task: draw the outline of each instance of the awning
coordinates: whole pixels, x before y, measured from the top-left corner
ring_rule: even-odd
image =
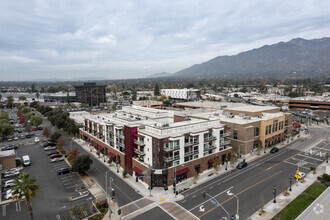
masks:
[[[208,161],[211,165],[213,163],[214,159],[209,159]]]
[[[273,139],[276,139],[280,137],[280,135],[277,135],[273,136]]]
[[[95,142],[93,142],[93,146],[97,147],[97,143]]]
[[[273,140],[271,136],[270,138],[268,138],[265,140],[269,142]]]
[[[258,144],[262,143],[261,140],[256,140],[255,139],[254,144]]]
[[[87,138],[86,141],[89,141],[89,138]]]
[[[182,169],[176,172],[176,174],[177,176],[185,173],[189,172],[189,168],[186,168]]]
[[[135,172],[139,174],[140,175],[142,175],[142,169],[141,171],[138,167],[134,167],[133,170]]]
[[[96,147],[100,150],[103,150],[105,148],[99,145]]]
[[[109,151],[108,155],[113,158],[117,157],[116,156],[114,153],[110,152]]]

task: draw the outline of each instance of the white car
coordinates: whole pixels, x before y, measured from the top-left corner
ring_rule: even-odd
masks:
[[[45,151],[49,150],[53,150],[57,148],[54,146],[49,146],[44,148]]]
[[[4,185],[5,188],[12,186],[16,186],[15,182],[14,184],[14,179],[10,180],[7,180]]]
[[[307,174],[303,172],[299,172],[299,179],[297,180],[299,180],[303,179],[306,175]]]
[[[5,172],[4,174],[7,175],[5,174],[10,174],[18,172],[20,172],[20,169],[18,168],[12,168],[6,171]]]
[[[58,161],[62,161],[65,159],[62,157],[59,157],[51,159],[51,163],[53,163]]]
[[[36,136],[34,140],[35,142],[36,143],[40,142],[40,139],[37,137]]]
[[[12,199],[13,191],[13,189],[10,189],[6,191],[5,199],[8,199],[6,200],[11,199]],[[19,189],[19,191],[20,191],[20,190]]]
[[[18,136],[14,136],[13,140],[14,139],[15,140],[19,140]]]

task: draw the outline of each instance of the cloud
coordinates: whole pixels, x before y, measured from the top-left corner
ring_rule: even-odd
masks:
[[[77,0],[65,1],[67,0],[51,1],[38,0],[30,1],[18,0],[16,1],[0,1],[0,74],[3,80],[13,80],[20,76],[22,80],[32,78],[46,78],[51,74],[55,74],[59,78],[76,78],[84,75],[111,78],[126,78],[144,76],[157,72],[175,72],[194,64],[203,62],[221,55],[231,55],[267,44],[276,43],[280,41],[287,41],[295,37],[301,37],[309,39],[329,36],[330,17],[327,15],[330,10],[330,1],[321,0],[316,3],[308,0],[296,1],[261,1],[256,0],[242,1],[235,0],[229,1],[208,0],[174,1],[117,1],[99,0],[94,2]]]

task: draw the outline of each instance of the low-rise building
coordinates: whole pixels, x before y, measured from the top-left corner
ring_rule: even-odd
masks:
[[[173,111],[161,110],[137,106],[125,106],[121,110],[113,114],[91,115],[85,118],[85,123],[84,128],[80,129],[80,138],[90,143],[91,148],[95,148],[105,155],[109,157],[127,171],[131,175],[139,176],[148,171],[150,164],[152,175],[152,184],[159,187],[172,184],[170,180],[175,176],[175,168],[177,180],[181,181],[205,170],[212,168],[212,165],[215,159],[224,164],[226,160],[230,160],[230,151],[231,153],[230,141],[225,139],[225,125],[221,124],[219,119],[175,118]]]
[[[161,89],[161,95],[165,95],[167,98],[181,100],[199,100],[201,95],[201,94],[200,90],[196,89],[188,89],[184,88],[186,89]]]
[[[15,153],[15,151],[14,150],[10,150],[6,151],[0,151],[0,171],[2,170],[6,170],[17,167],[16,166]]]

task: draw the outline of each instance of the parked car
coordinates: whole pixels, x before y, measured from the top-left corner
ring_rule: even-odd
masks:
[[[12,199],[13,189],[10,189],[6,191],[5,199],[8,199],[6,200],[11,199]],[[19,191],[20,193],[20,190]]]
[[[51,159],[51,163],[58,162],[59,161],[63,161],[64,159],[64,157],[58,157]]]
[[[18,136],[14,136],[13,140],[19,140],[19,137]]]
[[[11,137],[8,137],[7,141],[9,142],[13,140]]]
[[[39,143],[40,141],[41,140],[37,137],[35,137],[34,141],[35,143]]]
[[[270,151],[270,153],[275,153],[279,151],[280,150],[276,147],[273,147]]]
[[[26,134],[26,138],[31,138],[31,134]]]
[[[307,174],[303,172],[299,172],[299,176],[298,180],[299,180],[303,179],[306,175]]]
[[[17,146],[15,145],[10,145],[5,147],[4,148],[3,146],[2,151],[12,150],[16,150],[17,148]]]
[[[42,126],[38,126],[38,130],[43,130],[43,127]]]
[[[47,156],[48,154],[49,156],[54,154],[58,154],[59,152],[57,150],[53,151],[47,152]]]
[[[56,146],[56,144],[55,143],[51,143],[49,142],[43,145],[44,148],[50,146]]]
[[[25,139],[25,135],[20,135],[20,139]]]
[[[63,157],[63,155],[61,154],[54,154],[50,156],[50,158],[54,158]]]
[[[39,129],[37,128],[33,128],[33,131],[37,131]]]
[[[44,148],[45,151],[49,150],[53,150],[57,148],[54,146],[49,146]]]
[[[23,157],[22,155],[22,160],[23,166],[27,166],[31,165],[31,161],[29,155],[24,155]]]
[[[238,164],[237,167],[239,169],[241,169],[247,166],[248,165],[246,161],[244,160]]]
[[[7,172],[6,170],[4,174],[6,175],[7,174],[15,173],[16,172],[20,172],[20,169],[18,168],[10,168],[12,169],[8,169]]]
[[[12,180],[5,181],[4,188],[11,187],[12,186],[16,186],[15,182],[14,184],[14,179],[10,179]]]
[[[66,167],[68,168],[59,168],[57,171],[58,175],[60,175],[73,172],[72,168]]]

